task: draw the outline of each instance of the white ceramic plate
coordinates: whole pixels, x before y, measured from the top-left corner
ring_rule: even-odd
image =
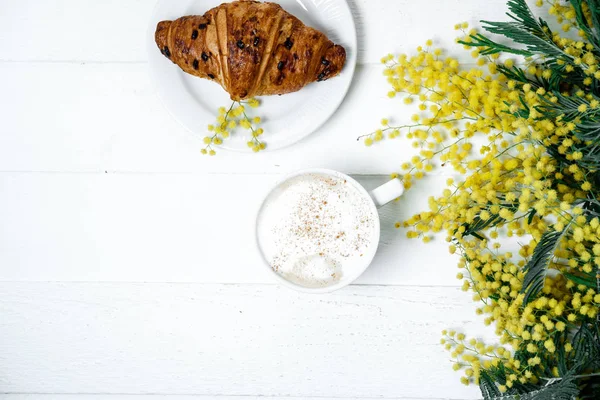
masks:
[[[346,63],[340,75],[323,82],[313,82],[297,92],[278,96],[264,96],[260,98],[261,106],[255,112],[263,118],[261,125],[265,132],[261,139],[266,142],[268,151],[288,146],[300,140],[316,130],[333,114],[342,101],[350,85],[354,73],[357,54],[357,43],[355,26],[350,9],[345,0],[277,0],[283,8],[303,21],[306,25],[314,27],[326,34],[333,42],[344,46],[347,54]],[[159,95],[167,109],[180,123],[197,136],[199,140],[208,134],[206,127],[216,119],[217,111],[220,106],[228,106],[232,103],[228,95],[219,84],[187,74],[161,54],[154,41],[154,34],[157,23],[162,20],[171,20],[186,15],[204,14],[209,9],[223,2],[219,0],[158,0],[147,33],[147,46],[150,75],[156,86]],[[231,150],[251,151],[246,144],[250,137],[248,131],[238,128],[231,137],[225,140],[222,147]]]

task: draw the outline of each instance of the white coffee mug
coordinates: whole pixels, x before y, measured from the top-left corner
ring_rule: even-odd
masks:
[[[380,224],[377,209],[378,208],[401,196],[404,190],[402,182],[398,179],[393,179],[373,190],[369,192],[360,184],[348,175],[336,171],[325,169],[316,168],[314,169],[306,169],[292,173],[286,176],[277,183],[266,196],[258,212],[256,222],[256,236],[259,249],[265,265],[273,276],[282,284],[293,289],[303,292],[314,293],[324,293],[331,292],[346,286],[354,281],[366,270],[373,260],[379,244],[380,234]],[[374,218],[374,232],[373,241],[375,245],[371,246],[369,253],[364,255],[361,259],[362,263],[359,268],[355,268],[353,273],[349,275],[345,274],[340,280],[331,285],[319,287],[309,287],[294,283],[275,271],[269,264],[265,255],[259,239],[259,225],[266,201],[276,189],[291,179],[310,174],[316,174],[330,176],[336,178],[345,180],[356,188],[356,193],[366,199],[371,209],[371,213],[378,218]]]

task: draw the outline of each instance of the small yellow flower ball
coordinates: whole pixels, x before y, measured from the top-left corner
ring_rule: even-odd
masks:
[[[541,361],[540,357],[536,356],[532,358],[531,357],[528,361],[528,364],[532,366],[538,365],[542,362]]]
[[[592,189],[592,187],[591,183],[586,181],[587,182],[585,182],[581,185],[581,189],[585,191],[588,191]]]
[[[565,351],[568,352],[572,351],[573,349],[572,345],[570,344],[572,343],[566,343],[564,347],[565,347]]]

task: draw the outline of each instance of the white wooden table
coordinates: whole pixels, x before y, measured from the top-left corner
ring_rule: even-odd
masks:
[[[440,191],[444,175],[418,183],[402,200],[382,210],[382,244],[374,263],[355,285],[328,295],[303,295],[277,286],[263,270],[253,241],[254,213],[268,187],[282,174],[304,167],[326,167],[353,174],[371,189],[413,155],[408,141],[402,139],[367,149],[354,138],[377,127],[382,117],[407,118],[413,111],[386,97],[387,89],[378,60],[388,52],[410,51],[430,38],[463,59],[466,54],[453,43],[455,22],[500,18],[505,10],[504,0],[350,0],[359,31],[359,64],[352,88],[337,114],[320,130],[293,148],[259,154],[221,154],[212,158],[200,156],[201,141],[176,123],[159,102],[146,71],[144,40],[154,3],[150,0],[3,0],[0,5],[0,389],[2,399],[194,399],[198,398],[249,399],[259,397],[448,399],[479,398],[479,390],[461,385],[439,340],[442,328],[458,328],[488,336],[468,294],[460,292],[455,259],[449,255],[443,239],[429,244],[406,240],[403,231],[392,228],[395,221],[425,208],[427,197]]]

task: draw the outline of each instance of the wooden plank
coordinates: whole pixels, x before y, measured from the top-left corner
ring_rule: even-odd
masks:
[[[174,395],[152,394],[138,394],[134,395],[114,394],[105,395],[101,394],[44,394],[37,393],[33,394],[0,394],[0,400],[73,400],[75,397],[78,400],[204,400],[207,398],[216,398],[219,400],[294,400],[299,399],[322,400],[370,400],[381,399],[381,397],[346,397],[298,396],[250,396],[246,395],[226,396],[220,395],[216,396],[208,395]],[[395,399],[402,400],[423,400],[423,398],[403,397],[395,397]],[[427,398],[427,400],[448,400],[448,396],[443,398]]]
[[[0,179],[0,281],[156,281],[238,283],[274,283],[263,263],[254,241],[255,215],[263,199],[279,177],[272,175],[125,174],[3,173]],[[428,244],[405,238],[405,232],[394,228],[395,222],[427,207],[427,197],[441,188],[443,178],[434,177],[404,194],[402,200],[381,209],[382,231],[379,251],[372,265],[357,283],[366,284],[459,285],[456,279],[456,259],[447,252],[447,242],[441,239]],[[365,188],[372,189],[386,181],[386,177],[358,176]]]
[[[102,2],[69,0],[61,0],[49,2],[41,0],[4,1],[0,5],[0,40],[4,43],[0,61],[60,61],[83,62],[136,62],[145,61],[145,38],[147,27],[155,2],[147,0],[107,0]]]
[[[0,171],[143,172],[283,173],[303,168],[321,166],[352,173],[369,174],[386,174],[399,170],[401,163],[409,160],[418,150],[413,149],[409,140],[402,138],[379,143],[369,148],[355,138],[379,128],[381,118],[390,117],[397,124],[408,121],[417,108],[404,105],[401,99],[389,99],[386,94],[389,88],[382,74],[383,68],[375,65],[359,68],[353,86],[341,107],[323,127],[300,143],[281,151],[245,154],[222,151],[215,157],[202,156],[199,151],[203,146],[201,139],[206,135],[204,128],[194,134],[187,131],[172,118],[154,93],[144,65],[130,64],[45,64],[41,70],[39,64],[20,63],[0,64],[0,74],[5,90],[0,91],[0,102],[3,106],[3,133],[0,137]],[[265,132],[266,142],[277,132]]]
[[[61,0],[50,2],[39,0],[24,0],[0,3],[0,40],[3,44],[2,61],[140,62],[146,62],[145,36],[148,32],[148,24],[155,2],[147,0],[114,0],[98,2],[71,0]],[[452,42],[457,35],[453,28],[454,24],[466,21],[474,23],[482,19],[505,19],[506,6],[504,0],[486,0],[484,8],[480,0],[428,0],[424,1],[398,0],[348,0],[353,10],[359,38],[359,63],[376,63],[384,55],[392,51],[409,52],[431,38],[440,46],[449,49],[466,59],[468,55]]]
[[[506,20],[505,14],[507,10],[505,0],[490,0],[483,2],[476,0],[423,0],[419,1],[403,0],[348,0],[353,9],[359,40],[359,63],[376,63],[385,55],[389,53],[414,53],[417,46],[425,46],[425,42],[429,39],[433,40],[435,46],[443,49],[453,56],[464,62],[472,61],[469,52],[463,50],[461,46],[456,45],[455,38],[463,34],[454,30],[454,25],[458,23],[467,22],[472,26],[477,26],[480,20]]]
[[[470,296],[455,288],[361,286],[348,288],[330,295],[308,295],[273,286],[250,285],[45,283],[0,283],[0,350],[2,391],[9,393],[189,394],[211,396],[294,396],[469,399],[479,397],[478,389],[461,385],[439,340],[441,329],[457,327],[475,334],[490,334],[480,329],[483,325],[475,316]]]

